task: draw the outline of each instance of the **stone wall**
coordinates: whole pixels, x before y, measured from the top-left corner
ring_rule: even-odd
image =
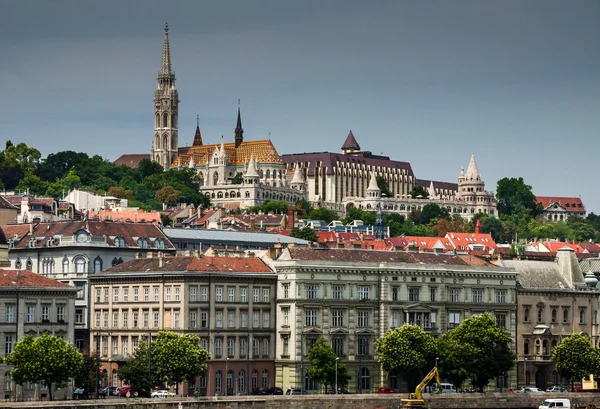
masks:
[[[196,398],[140,399],[112,398],[96,401],[57,401],[52,403],[46,402],[7,402],[0,404],[0,409],[19,408],[34,408],[38,407],[64,409],[80,408],[85,409],[177,409],[180,402],[183,409],[398,409],[400,400],[406,394],[384,395],[371,394],[369,395],[338,395],[284,396],[264,396],[208,398],[194,399]],[[486,394],[457,394],[426,397],[427,407],[431,409],[522,409],[537,408],[544,399],[551,398],[569,398],[572,404],[579,404],[582,409],[591,404],[600,404],[600,394],[582,393],[554,394],[547,393],[533,394],[510,394],[488,393]]]

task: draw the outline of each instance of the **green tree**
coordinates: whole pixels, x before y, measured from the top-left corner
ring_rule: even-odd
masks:
[[[238,184],[242,184],[244,180],[243,178],[243,174],[241,172],[237,172],[234,178],[232,179],[231,184],[235,184],[234,185]]]
[[[160,213],[161,218],[161,222],[164,227],[172,226],[173,221],[168,214],[164,213]]]
[[[385,178],[383,176],[379,175],[380,176],[376,176],[376,178],[377,184],[381,192],[382,196],[392,197],[392,193],[389,189],[389,185]]]
[[[474,387],[481,391],[488,384],[490,379],[500,376],[513,368],[515,360],[515,354],[512,349],[511,344],[512,340],[510,335],[506,329],[498,327],[494,319],[489,314],[485,313],[479,316],[468,318],[457,327],[442,336],[439,342],[441,351],[440,362],[443,373],[450,378],[467,373]]]
[[[29,174],[22,178],[16,187],[16,191],[29,191],[30,194],[37,195],[43,195],[46,191],[48,187],[48,182],[42,180],[37,176],[33,174]]]
[[[138,170],[138,181],[141,182],[147,177],[157,174],[161,174],[164,170],[162,166],[158,163],[147,158],[144,158],[139,162],[137,170]]]
[[[87,356],[83,357],[83,358],[83,363],[79,371],[75,375],[73,381],[76,386],[84,388],[87,392],[93,389],[95,384],[96,370],[96,363],[94,358]]]
[[[134,193],[132,190],[124,189],[123,187],[117,186],[113,186],[109,188],[107,193],[109,196],[113,196],[119,198],[126,199],[129,201],[133,199]]]
[[[41,157],[41,153],[35,148],[27,146],[25,143],[18,143],[20,144],[9,146],[4,150],[4,160],[7,167],[17,168],[21,170],[24,175],[32,175]]]
[[[45,194],[54,198],[61,199],[69,193],[72,189],[81,187],[81,179],[74,170],[70,170],[63,178],[57,180],[53,183],[50,184]]]
[[[425,187],[421,186],[414,186],[409,193],[412,198],[418,198],[420,195],[420,198],[427,198],[429,197],[429,193]]]
[[[269,212],[281,214],[287,213],[288,206],[287,202],[267,200],[260,205],[252,206],[247,209],[247,213],[258,213],[260,212],[265,213],[269,213]]]
[[[437,351],[437,347],[435,338],[429,334],[425,333],[419,326],[407,324],[389,331],[382,337],[376,341],[376,350],[379,357],[379,362],[387,372],[393,372],[403,377],[407,383],[411,391],[414,390],[420,381],[431,369],[434,365]]]
[[[296,210],[298,213],[298,217],[303,217],[307,215],[313,210],[313,206],[307,200],[303,199],[298,201],[295,204]]]
[[[336,359],[337,361],[337,383],[338,387],[342,387],[346,385],[351,378],[345,363],[341,362],[332,349],[332,348],[323,338],[319,338],[313,345],[308,352],[307,357],[311,365],[308,371],[311,379],[325,386],[325,391],[329,390],[328,386],[334,386],[336,381]]]
[[[11,375],[17,384],[21,384],[25,382],[34,383],[41,383],[48,387],[49,399],[53,400],[53,385],[64,385],[80,371],[83,365],[83,357],[73,346],[59,337],[48,334],[44,334],[36,338],[27,335],[15,345],[15,350],[4,359],[4,363],[12,366]]]
[[[339,218],[336,212],[323,207],[318,208],[314,208],[307,216],[308,219],[315,220],[322,220],[328,223]]]
[[[362,209],[351,207],[346,211],[346,217],[342,218],[342,223],[347,224],[351,223],[355,220],[361,220],[366,225],[375,225],[376,221],[376,213],[373,211],[363,211]]]
[[[552,349],[552,359],[555,363],[557,371],[563,378],[571,380],[572,388],[575,380],[579,381],[593,373],[598,373],[600,369],[600,357],[598,349],[592,346],[589,338],[582,334],[575,333],[570,336],[563,339],[557,346]]]
[[[210,359],[210,354],[200,346],[200,339],[197,335],[191,334],[182,334],[182,335],[167,331],[160,331],[155,342],[152,344],[152,359],[153,369],[161,381],[168,385],[175,385],[177,394],[179,383],[185,381],[192,382],[196,377],[205,373],[207,368],[206,362]]]
[[[520,178],[503,178],[498,181],[496,190],[497,208],[499,215],[518,215],[534,217],[541,213],[542,209],[541,204],[538,203],[536,197],[533,193],[530,185],[525,184],[524,180],[521,176]]]
[[[293,228],[291,232],[290,233],[290,237],[292,237],[309,241],[313,242],[317,242],[318,240],[318,236],[316,232],[311,228],[307,226],[306,227],[300,228]]]
[[[158,385],[159,381],[152,362],[149,357],[149,351],[147,341],[140,341],[133,355],[119,370],[117,376],[125,383],[131,386],[132,389],[145,389],[147,390]]]

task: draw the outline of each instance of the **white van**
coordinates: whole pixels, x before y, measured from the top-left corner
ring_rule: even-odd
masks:
[[[570,400],[568,399],[546,399],[539,407],[538,409],[560,408],[565,408],[570,409],[571,405],[570,404]]]
[[[441,393],[457,393],[457,389],[456,388],[453,384],[447,383],[441,383],[440,385]]]

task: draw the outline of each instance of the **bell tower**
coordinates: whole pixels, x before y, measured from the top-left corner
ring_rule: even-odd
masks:
[[[157,162],[166,170],[177,157],[178,153],[178,92],[175,85],[175,73],[171,67],[171,60],[169,40],[169,26],[165,23],[163,48],[161,66],[157,79],[157,87],[154,94],[154,134],[151,152],[151,159]]]

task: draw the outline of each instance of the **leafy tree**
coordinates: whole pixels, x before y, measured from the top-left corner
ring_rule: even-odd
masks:
[[[526,248],[525,242],[524,240],[521,240],[517,241],[512,241],[508,253],[511,258],[519,258],[525,254]]]
[[[449,232],[467,232],[469,229],[468,223],[458,214],[454,214],[448,218],[444,218],[437,220],[436,224],[431,227],[432,230],[435,236],[439,237],[443,237]]]
[[[154,365],[149,359],[149,355],[148,344],[144,341],[140,341],[134,355],[118,370],[118,378],[122,380],[126,384],[130,385],[132,389],[144,389],[148,390],[153,387],[159,384],[160,382],[154,369]]]
[[[170,186],[165,186],[156,192],[156,200],[161,203],[165,203],[169,205],[173,205],[180,201],[181,196],[181,192],[177,190]]]
[[[300,217],[308,215],[313,209],[313,206],[307,200],[303,199],[301,200],[300,200],[295,203],[296,211],[298,212],[298,216]]]
[[[326,392],[328,390],[327,386],[331,386],[335,385],[336,377],[336,359],[337,361],[337,383],[338,387],[346,385],[351,378],[345,363],[341,362],[332,349],[332,348],[323,338],[319,338],[308,351],[307,358],[310,361],[311,365],[308,371],[311,378],[320,384],[324,384]]]
[[[43,195],[46,191],[48,187],[48,182],[42,180],[37,176],[33,174],[29,174],[22,178],[16,188],[17,191],[29,191],[30,194],[37,195]]]
[[[346,211],[346,217],[342,218],[342,223],[347,224],[351,223],[355,220],[362,220],[365,225],[375,225],[376,221],[376,213],[373,211],[363,211],[362,209],[351,207]]]
[[[138,170],[138,180],[141,182],[147,177],[157,174],[161,174],[164,170],[162,166],[158,163],[147,158],[144,158],[139,162],[137,170]]]
[[[129,190],[119,186],[113,186],[109,188],[107,193],[109,196],[113,196],[119,198],[126,199],[129,201],[133,199],[134,193],[132,190]]]
[[[505,241],[504,233],[502,227],[502,223],[499,219],[488,214],[478,213],[474,215],[474,216],[469,225],[469,231],[474,231],[477,220],[480,220],[482,233],[487,233],[491,235],[495,242],[500,243]]]
[[[392,197],[393,196],[390,190],[389,189],[389,185],[385,178],[383,176],[379,175],[380,176],[376,176],[376,178],[377,184],[381,192],[382,196]]]
[[[5,166],[20,169],[24,175],[32,175],[41,157],[41,153],[35,148],[29,147],[24,143],[20,143],[16,145],[9,146],[5,149],[4,156]]]
[[[241,172],[237,172],[234,178],[232,179],[231,184],[235,184],[234,185],[238,184],[242,184],[244,180],[243,178],[243,174]]]
[[[506,329],[498,327],[494,319],[489,314],[485,313],[479,316],[467,319],[457,327],[442,336],[439,342],[441,353],[441,366],[445,376],[458,378],[465,374],[470,378],[474,387],[481,391],[488,384],[490,380],[503,374],[513,368],[515,360],[515,354],[511,347],[512,338]]]
[[[414,186],[409,193],[412,198],[418,198],[419,196],[422,198],[427,198],[429,197],[429,193],[425,187],[421,186]]]
[[[389,331],[381,338],[376,341],[376,350],[378,354],[380,363],[386,371],[390,372],[394,371],[405,379],[410,389],[413,391],[420,381],[431,369],[434,365],[436,356],[437,348],[436,341],[434,337],[424,332],[419,326],[407,324]]]
[[[169,215],[164,213],[160,213],[161,218],[161,222],[163,226],[168,227],[168,226],[172,226],[173,221],[169,216]]]
[[[525,184],[524,180],[521,176],[520,178],[503,178],[498,181],[496,190],[497,208],[499,215],[521,215],[534,217],[541,213],[542,209],[541,204],[538,203],[536,197],[533,193],[530,185]]]
[[[95,359],[89,356],[85,356],[83,359],[83,363],[79,371],[75,375],[73,380],[75,385],[83,388],[87,391],[92,390],[95,384],[96,370],[96,364]]]
[[[55,180],[63,178],[71,170],[75,170],[80,168],[81,164],[89,160],[89,156],[84,153],[77,153],[73,151],[63,151],[61,152],[49,154],[46,159],[42,160],[39,164],[36,173],[41,179],[50,182],[54,182]]]
[[[62,198],[68,194],[71,190],[75,188],[79,188],[81,184],[81,180],[74,170],[70,170],[64,177],[55,181],[55,182],[50,184],[45,194],[54,198]]]
[[[317,242],[318,240],[318,236],[316,232],[311,228],[307,226],[306,227],[300,228],[293,228],[291,232],[290,233],[290,237],[292,237],[309,241],[313,242]]]
[[[281,214],[286,213],[288,209],[288,205],[287,202],[266,200],[260,205],[252,206],[247,209],[247,213],[260,213],[258,212],[267,213],[271,212]]]
[[[574,381],[582,379],[593,373],[597,373],[600,369],[600,354],[598,349],[592,346],[589,338],[584,335],[575,333],[570,336],[562,340],[552,351],[552,359],[555,363],[557,372],[564,378],[570,379],[573,387]]]
[[[169,385],[175,385],[178,394],[178,384],[184,381],[192,382],[196,377],[205,373],[207,368],[206,362],[210,359],[210,354],[200,346],[200,339],[197,335],[187,334],[182,335],[167,331],[160,331],[155,342],[152,344],[152,360],[153,368],[160,380]]]
[[[428,204],[424,206],[421,211],[421,224],[428,224],[432,221],[436,219],[447,218],[449,214],[446,208],[443,208],[438,205],[433,203],[434,204]]]
[[[36,338],[27,335],[15,345],[15,350],[4,359],[4,363],[14,366],[10,374],[19,385],[25,382],[36,383],[40,382],[48,387],[50,401],[53,397],[52,385],[64,385],[81,370],[83,363],[83,357],[73,346],[61,338],[46,333]]]
[[[322,220],[328,223],[339,218],[336,212],[323,207],[318,208],[313,208],[307,216],[308,219],[317,220]]]

